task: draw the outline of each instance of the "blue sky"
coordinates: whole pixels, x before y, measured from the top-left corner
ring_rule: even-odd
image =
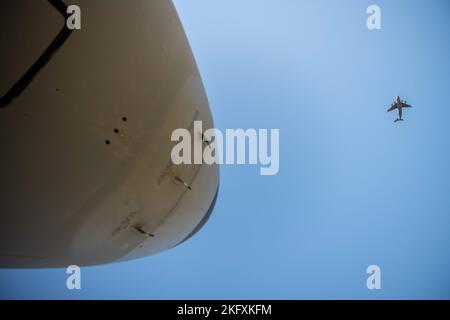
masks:
[[[349,299],[450,298],[450,124],[450,42],[450,4],[446,1],[398,1],[249,0],[243,1],[175,0],[175,4],[189,39],[205,85],[217,128],[280,128],[280,172],[274,176],[260,176],[258,166],[227,165],[221,166],[221,187],[215,210],[207,225],[194,237],[175,249],[136,261],[82,269],[82,291],[67,291],[65,270],[0,270],[0,298],[59,298],[228,299],[300,299],[304,298]],[[398,94],[415,107],[405,111],[403,123],[392,123],[396,115],[385,111]],[[369,291],[366,286],[366,267],[372,264],[380,265],[382,273],[382,290]],[[369,31],[366,27],[366,8],[371,4],[380,5],[382,15],[382,30]]]

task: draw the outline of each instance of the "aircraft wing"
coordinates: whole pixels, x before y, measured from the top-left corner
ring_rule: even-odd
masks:
[[[397,104],[395,104],[391,105],[391,107],[386,111],[388,112],[392,111],[396,109],[397,109]]]
[[[402,103],[402,107],[407,108],[411,108],[411,105],[404,103]]]

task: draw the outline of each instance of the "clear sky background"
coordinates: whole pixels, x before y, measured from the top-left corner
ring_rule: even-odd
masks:
[[[222,166],[220,191],[215,210],[210,220],[196,236],[174,249],[136,261],[82,269],[82,291],[67,291],[65,270],[0,270],[0,298],[115,298],[182,299],[251,298],[255,299],[344,298],[372,299],[387,298],[450,298],[450,2],[443,0],[422,1],[254,0],[176,0],[175,4],[189,39],[204,82],[217,128],[280,128],[280,172],[274,176],[260,176],[258,166]],[[380,5],[382,12],[382,30],[370,32],[366,27],[366,8],[371,4]],[[385,113],[397,94],[415,107],[404,112],[405,122],[394,123],[395,113]],[[382,290],[368,291],[366,268],[372,264],[380,265],[382,272]]]

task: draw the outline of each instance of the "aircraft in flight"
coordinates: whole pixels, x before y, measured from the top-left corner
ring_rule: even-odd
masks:
[[[387,111],[388,112],[392,111],[396,109],[398,110],[398,118],[393,122],[403,121],[402,116],[402,109],[405,108],[411,108],[411,105],[407,104],[407,102],[402,100],[401,100],[399,96],[397,96],[396,100]]]

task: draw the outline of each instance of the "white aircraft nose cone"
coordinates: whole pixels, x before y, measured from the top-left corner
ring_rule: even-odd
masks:
[[[194,119],[201,120],[205,129],[213,127],[211,112],[195,61],[172,3],[165,0],[133,0],[133,2],[119,1],[80,1],[82,16],[82,28],[73,32],[7,107],[0,109],[0,134],[2,138],[0,164],[0,267],[64,267],[72,264],[91,265],[141,257],[173,247],[191,235],[204,220],[215,198],[219,181],[218,167],[203,165],[174,166],[171,162],[171,132],[178,128],[190,128]],[[6,19],[2,34],[33,45],[31,50],[24,52],[20,46],[7,53],[8,72],[0,75],[2,94],[10,88],[60,31],[64,21],[47,1],[32,1],[19,0],[1,2],[0,13],[14,11],[11,6],[27,5],[33,14],[27,23],[21,15],[15,19]],[[179,176],[190,186],[191,190],[173,180],[172,174]],[[155,237],[150,237],[135,230],[137,225]],[[33,28],[37,23],[43,28]]]

